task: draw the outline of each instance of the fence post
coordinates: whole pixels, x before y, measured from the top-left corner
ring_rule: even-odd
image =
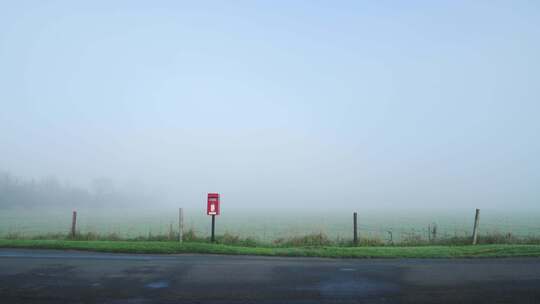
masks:
[[[75,238],[76,234],[76,226],[77,212],[75,211],[73,211],[72,218],[71,233],[71,237],[74,238]]]
[[[475,245],[477,244],[478,232],[479,225],[480,209],[476,209],[474,226],[473,231],[472,244]]]
[[[390,245],[393,245],[393,233],[391,229],[386,232],[389,234],[390,239],[389,241]]]
[[[183,240],[183,208],[179,208],[179,227],[178,240],[181,244]]]
[[[353,242],[355,246],[358,245],[358,240],[357,223],[357,212],[354,212],[353,215]]]

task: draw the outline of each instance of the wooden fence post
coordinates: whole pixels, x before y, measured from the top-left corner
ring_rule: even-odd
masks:
[[[353,242],[355,246],[358,245],[358,239],[357,222],[357,212],[354,212],[353,215]]]
[[[475,245],[477,244],[478,232],[479,225],[480,209],[476,209],[474,226],[473,231],[472,244]]]
[[[179,227],[178,240],[181,244],[183,240],[183,208],[179,208]]]
[[[74,238],[75,238],[76,234],[76,226],[77,212],[75,211],[73,211],[72,218],[71,233],[71,237]]]

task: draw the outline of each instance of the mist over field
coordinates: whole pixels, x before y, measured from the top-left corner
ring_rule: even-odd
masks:
[[[67,230],[72,209],[80,211],[80,229],[131,234],[165,231],[176,219],[178,207],[186,208],[188,224],[205,235],[209,226],[204,203],[207,192],[219,192],[223,198],[219,227],[230,231],[261,236],[323,231],[345,236],[349,231],[351,213],[358,210],[364,230],[384,234],[390,229],[422,228],[435,221],[449,233],[469,233],[475,208],[481,208],[484,227],[495,230],[540,234],[540,112],[539,7],[536,3],[515,1],[506,3],[455,1],[445,3],[413,2],[402,3],[310,2],[212,2],[200,3],[109,1],[76,2],[60,1],[18,1],[0,3],[0,234],[15,231],[34,233]]]

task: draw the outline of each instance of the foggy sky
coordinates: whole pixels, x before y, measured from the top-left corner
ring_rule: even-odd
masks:
[[[89,188],[95,178],[107,178],[161,195],[161,203],[200,204],[206,192],[221,192],[227,208],[270,209],[381,208],[537,208],[540,204],[540,8],[536,2],[508,1],[330,2],[315,1],[178,3],[173,1],[4,1],[0,6],[0,169],[29,178],[56,176],[63,182]]]

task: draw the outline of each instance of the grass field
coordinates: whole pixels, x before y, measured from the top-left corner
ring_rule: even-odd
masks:
[[[181,244],[176,242],[144,241],[80,241],[58,240],[10,240],[0,239],[0,248],[58,249],[63,250],[79,250],[124,253],[149,253],[164,254],[187,253],[246,255],[305,257],[350,258],[472,258],[505,257],[540,257],[540,245],[493,245],[461,246],[427,246],[405,247],[398,246],[366,247],[294,247],[289,248],[277,247],[248,247],[192,242],[185,242]]]
[[[352,240],[352,212],[347,211],[337,212],[301,212],[271,213],[242,212],[227,209],[216,221],[216,233],[233,235],[253,239],[260,243],[271,243],[276,239],[297,237],[305,235],[322,233],[332,240]],[[385,243],[408,243],[428,240],[428,226],[437,225],[438,239],[465,238],[472,236],[474,209],[452,212],[425,212],[418,210],[408,212],[390,211],[383,214],[375,211],[363,211],[358,214],[360,239],[373,239]],[[177,233],[178,210],[174,208],[159,208],[149,210],[138,208],[123,210],[111,208],[78,209],[77,230],[82,234],[105,235],[115,235],[123,239],[144,237],[149,239],[168,234],[171,227],[174,233]],[[39,235],[68,233],[71,227],[72,209],[44,208],[32,208],[28,209],[0,210],[0,238],[31,238]],[[504,235],[508,234],[523,238],[540,237],[539,212],[528,212],[524,214],[509,214],[493,210],[482,210],[480,229],[481,235],[494,234]],[[193,209],[186,208],[184,230],[193,230],[198,237],[208,237],[210,233],[210,218],[203,213]]]

